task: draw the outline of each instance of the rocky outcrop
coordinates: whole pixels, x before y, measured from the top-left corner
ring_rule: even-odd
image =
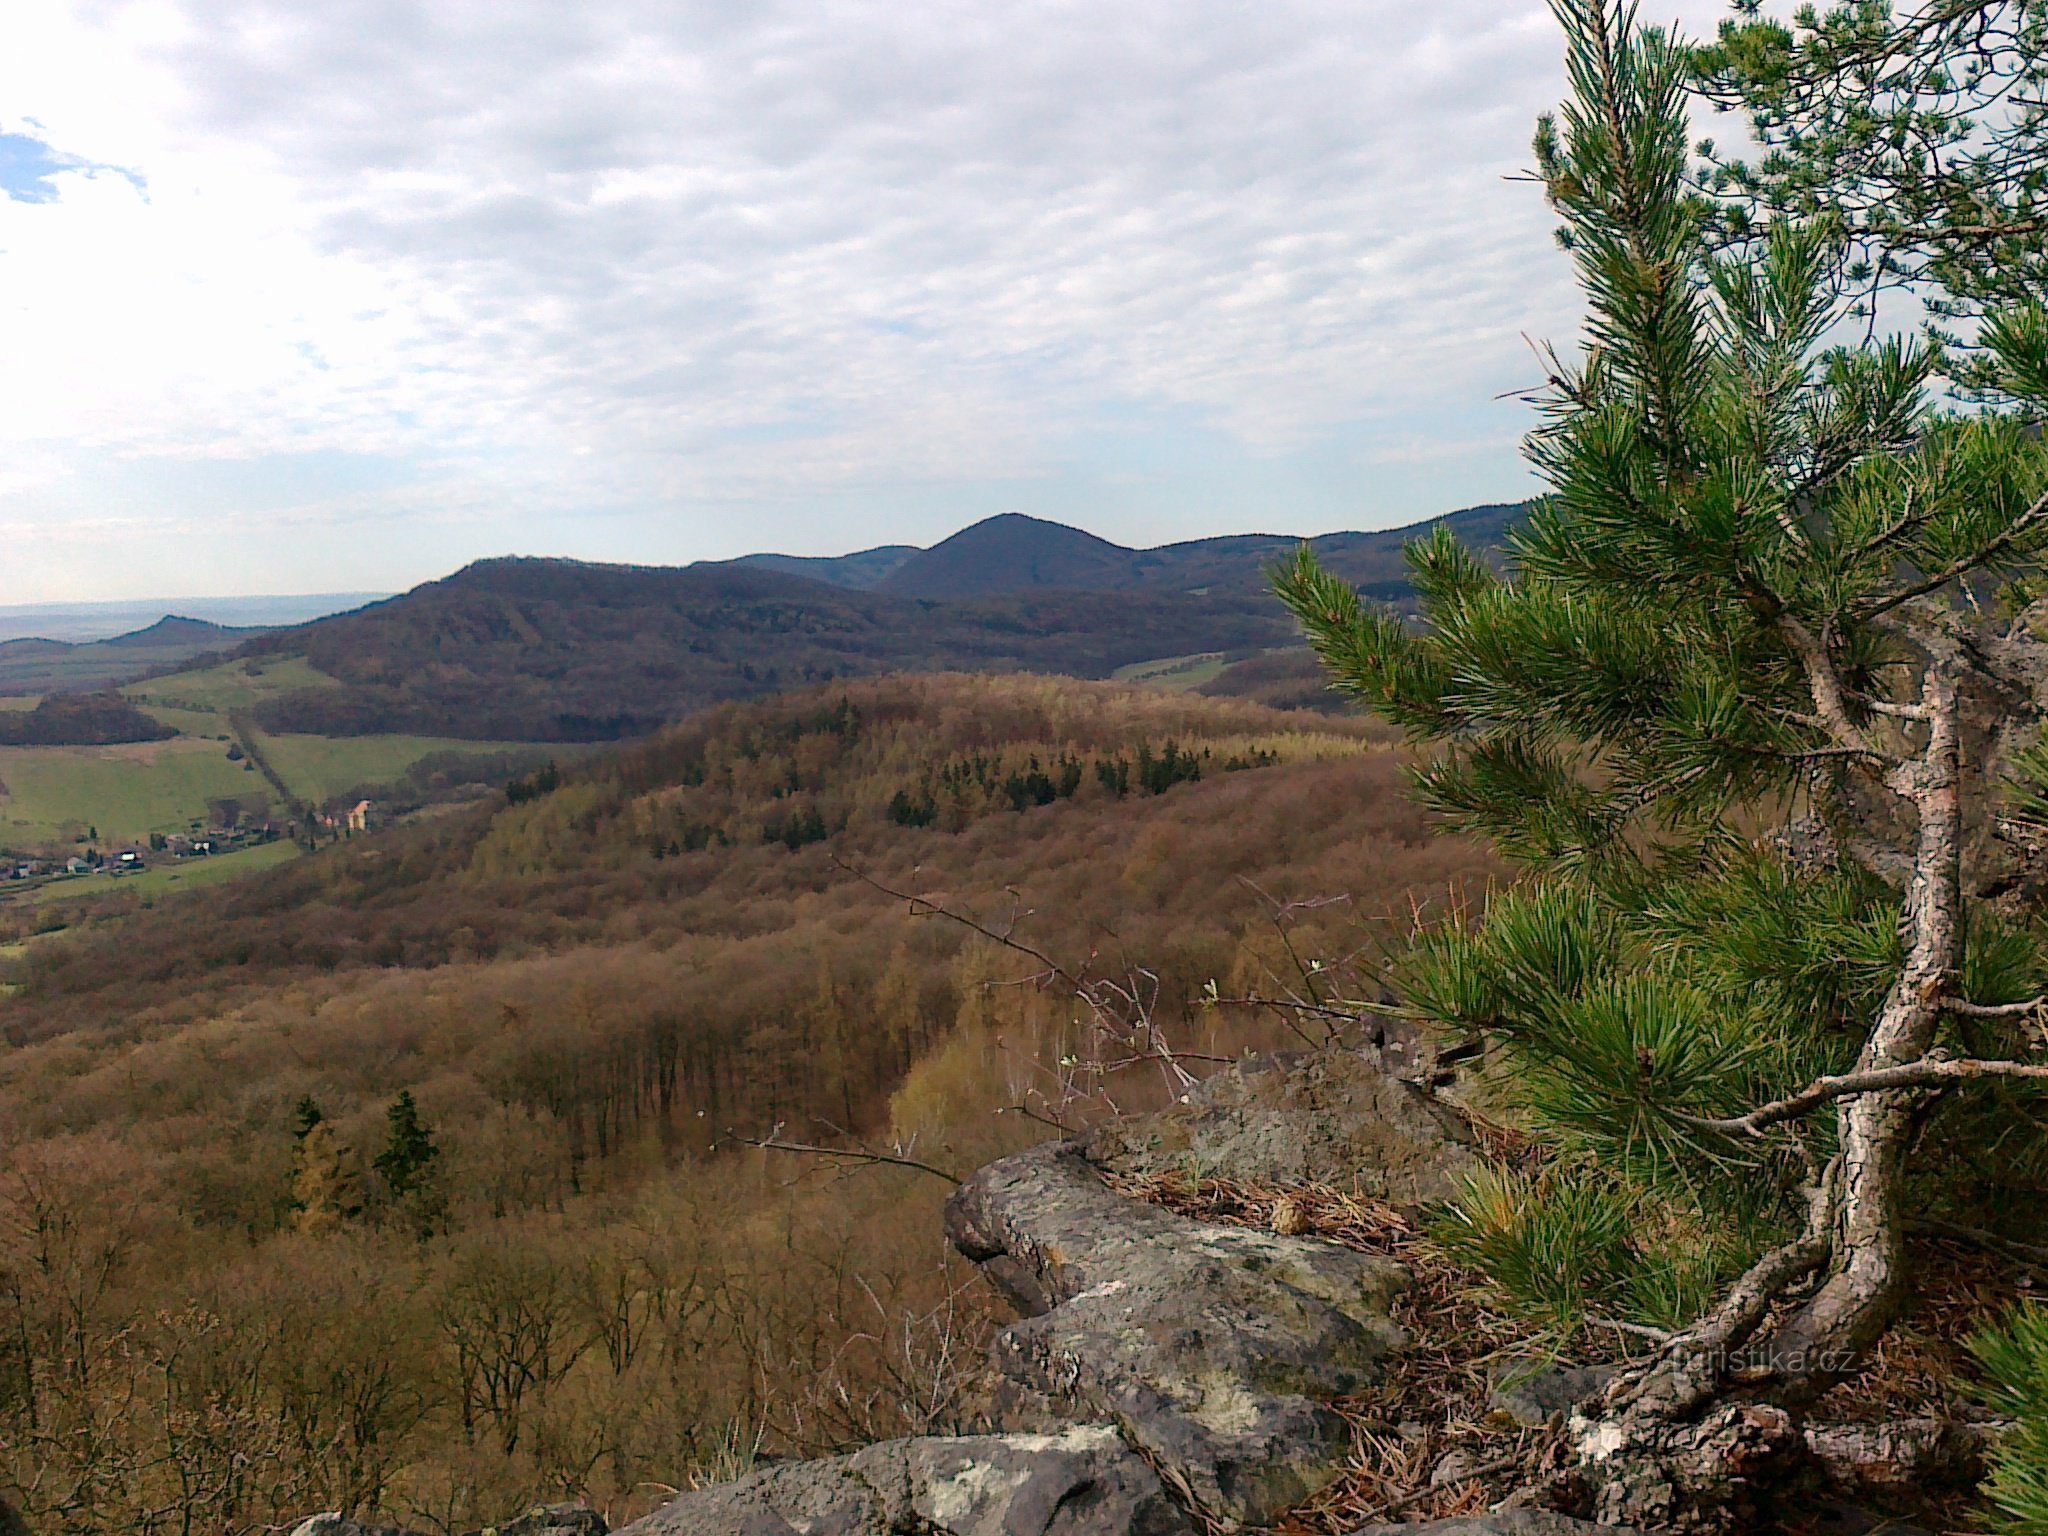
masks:
[[[1186,1101],[1159,1113],[1107,1122],[1090,1132],[1081,1144],[1088,1159],[1125,1175],[1198,1169],[1256,1182],[1329,1184],[1409,1207],[1450,1197],[1459,1176],[1478,1165],[1472,1129],[1456,1109],[1416,1083],[1383,1069],[1374,1057],[1346,1050],[1257,1056],[1218,1071],[1191,1090]]]
[[[600,1513],[579,1505],[538,1506],[506,1522],[485,1527],[467,1536],[608,1536],[608,1526]],[[296,1525],[290,1536],[419,1536],[419,1533],[388,1526],[362,1524],[337,1513],[316,1515]]]
[[[839,1458],[771,1467],[744,1479],[683,1495],[652,1515],[625,1527],[618,1536],[1193,1536],[1193,1527],[1154,1474],[1111,1427],[1082,1425],[1055,1436],[985,1436],[915,1439],[878,1444]]]
[[[1365,1055],[1329,1052],[1253,1059],[1214,1076],[1169,1111],[1100,1128],[1081,1143],[1049,1143],[983,1169],[958,1189],[946,1212],[949,1237],[1024,1314],[994,1344],[999,1423],[1053,1432],[900,1440],[824,1461],[774,1466],[732,1483],[683,1495],[620,1536],[1190,1536],[1197,1529],[1263,1525],[1338,1475],[1350,1449],[1350,1434],[1331,1403],[1372,1386],[1404,1339],[1389,1312],[1407,1277],[1392,1260],[1301,1237],[1197,1221],[1117,1193],[1102,1170],[1137,1177],[1196,1165],[1255,1182],[1331,1183],[1404,1206],[1441,1198],[1476,1160],[1471,1131],[1456,1111]],[[1493,1536],[1570,1536],[1572,1523],[1519,1514],[1482,1528]]]
[[[997,1336],[995,1363],[1012,1380],[1118,1427],[1191,1505],[1224,1522],[1259,1524],[1316,1490],[1335,1473],[1349,1444],[1348,1431],[1327,1404],[1378,1381],[1385,1357],[1405,1341],[1387,1311],[1407,1276],[1390,1260],[1307,1239],[1197,1222],[1116,1194],[1074,1144],[1051,1143],[983,1169],[957,1191],[947,1210],[948,1235],[1028,1316]]]

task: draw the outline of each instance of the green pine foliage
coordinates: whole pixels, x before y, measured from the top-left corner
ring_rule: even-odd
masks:
[[[1990,1528],[2004,1536],[2048,1536],[2048,1308],[2032,1303],[2016,1309],[2001,1324],[1979,1331],[1969,1344],[1989,1379],[1988,1406],[2013,1424],[1990,1455],[1991,1473],[1982,1490],[1996,1512]]]
[[[395,1198],[403,1200],[413,1195],[423,1187],[440,1155],[440,1149],[422,1120],[416,1101],[409,1090],[402,1090],[388,1108],[386,1144],[372,1164]]]
[[[2014,400],[2005,412],[1946,413],[1933,403],[1937,353],[1908,338],[1837,345],[1853,297],[1844,231],[1825,211],[1769,223],[1748,245],[1716,253],[1705,237],[1711,211],[1691,184],[1685,113],[1691,51],[1612,0],[1560,0],[1572,99],[1539,127],[1534,152],[1589,311],[1579,357],[1552,356],[1527,452],[1547,488],[1496,570],[1441,530],[1408,550],[1422,624],[1372,606],[1303,550],[1275,581],[1338,687],[1431,748],[1413,787],[1448,829],[1480,835],[1527,872],[1523,883],[1420,937],[1396,968],[1406,1007],[1450,1035],[1488,1041],[1497,1085],[1544,1153],[1539,1173],[1481,1177],[1447,1217],[1439,1236],[1535,1320],[1564,1328],[1589,1315],[1668,1326],[1694,1315],[1719,1285],[1803,1220],[1807,1187],[1833,1151],[1834,1116],[1820,1113],[1765,1139],[1736,1139],[1703,1127],[1851,1067],[1903,959],[1899,887],[1840,855],[1796,859],[1775,830],[1809,811],[1851,838],[1859,784],[1815,698],[1810,656],[1823,656],[1860,728],[1883,729],[1883,709],[1913,700],[1912,655],[1891,619],[1911,603],[1974,617],[1999,585],[2034,571],[2048,535],[2035,504],[2048,486],[2048,455],[2033,428],[2048,397],[2048,321],[2028,314],[1985,332]],[[2036,996],[2047,968],[2033,936],[1971,911],[1961,990],[1980,1003]],[[1960,1019],[1943,1045],[1972,1046]],[[2048,747],[2030,765],[2048,785]]]

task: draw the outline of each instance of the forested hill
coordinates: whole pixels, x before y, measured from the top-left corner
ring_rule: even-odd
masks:
[[[1213,540],[1133,552],[1060,525],[1012,517],[994,519],[899,564],[871,590],[807,577],[757,560],[666,569],[524,558],[484,561],[397,598],[252,642],[249,655],[300,654],[335,683],[268,700],[257,717],[270,730],[338,735],[396,732],[524,741],[598,741],[641,735],[709,704],[854,676],[894,671],[1027,671],[1099,679],[1128,664],[1198,653],[1249,651],[1291,643],[1293,626],[1265,587],[1264,569],[1299,541],[1272,535]],[[1399,553],[1411,530],[1330,536],[1314,541],[1325,562],[1379,597],[1397,600],[1408,591]],[[1494,545],[1515,509],[1492,506],[1450,518],[1479,547]],[[891,560],[852,556],[823,568],[840,574],[881,571]]]
[[[955,599],[1048,588],[1100,591],[1198,592],[1263,595],[1266,569],[1304,542],[1297,536],[1256,534],[1210,538],[1145,549],[1128,548],[1063,525],[1018,514],[1004,514],[975,524],[930,549],[912,555],[875,583],[877,590],[899,596]],[[1409,588],[1401,548],[1428,524],[1387,531],[1338,533],[1307,540],[1325,566],[1376,596],[1398,599]],[[1440,519],[1476,548],[1495,548],[1523,507],[1518,503],[1469,508]]]
[[[716,701],[760,695],[823,681],[889,671],[1032,671],[1098,678],[1127,663],[1186,652],[1281,643],[1289,633],[1278,605],[1264,598],[1050,592],[951,604],[923,602],[846,589],[771,571],[637,568],[514,558],[484,562],[383,604],[255,642],[253,654],[300,654],[343,686],[310,689],[269,701],[258,717],[270,729],[338,735],[399,731],[490,739],[590,741],[641,735]]]

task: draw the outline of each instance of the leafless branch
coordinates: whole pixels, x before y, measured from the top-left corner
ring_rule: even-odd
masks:
[[[765,1150],[812,1156],[862,1166],[896,1166],[923,1172],[957,1186],[962,1181],[958,1175],[900,1152],[884,1152],[861,1146],[841,1148],[788,1141],[782,1138],[779,1125],[767,1138],[747,1137],[728,1131],[728,1141]]]

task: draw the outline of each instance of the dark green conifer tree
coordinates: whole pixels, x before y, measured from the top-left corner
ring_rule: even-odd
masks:
[[[1578,356],[1553,356],[1528,452],[1546,487],[1497,572],[1441,531],[1409,550],[1422,627],[1368,606],[1304,551],[1277,584],[1339,684],[1430,747],[1417,789],[1449,827],[1487,836],[1526,876],[1477,915],[1424,933],[1400,965],[1405,1005],[1444,1032],[1490,1041],[1493,1076],[1549,1151],[1542,1173],[1476,1179],[1446,1236],[1535,1318],[1566,1328],[1591,1317],[1670,1335],[1574,1421],[1574,1455],[1602,1519],[1657,1524],[1725,1498],[1737,1462],[1747,1478],[1802,1454],[1795,1410],[1861,1362],[1911,1291],[1908,1224],[1954,1196],[1954,1126],[2048,1080],[2037,1040],[2048,962],[2005,908],[2035,877],[2004,787],[2048,716],[2048,611],[2030,589],[2048,541],[2048,318],[2030,307],[1998,313],[1983,334],[2005,407],[1966,415],[1935,406],[1935,353],[1905,338],[1838,345],[1854,286],[1842,221],[1828,208],[1778,220],[1716,255],[1687,147],[1691,51],[1612,0],[1555,0],[1566,35],[1570,99],[1539,127],[1534,152],[1588,311]]]
[[[372,1164],[393,1193],[402,1198],[414,1190],[441,1154],[422,1118],[410,1090],[402,1090],[388,1108],[386,1144]]]

